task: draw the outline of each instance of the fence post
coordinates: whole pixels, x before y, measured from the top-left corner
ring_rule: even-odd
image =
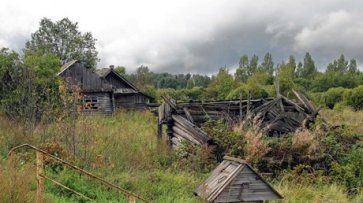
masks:
[[[43,203],[44,201],[44,164],[44,156],[42,152],[37,151],[36,154],[36,169],[37,185],[36,202],[37,203]]]
[[[129,195],[128,198],[128,203],[136,203],[136,197],[132,195]]]

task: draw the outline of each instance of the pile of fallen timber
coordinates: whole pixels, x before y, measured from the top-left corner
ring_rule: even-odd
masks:
[[[261,132],[268,135],[281,135],[290,133],[295,132],[300,129],[310,128],[310,124],[314,123],[315,118],[318,114],[319,109],[316,109],[312,104],[303,94],[296,91],[293,91],[295,95],[299,102],[298,104],[283,96],[278,96],[274,99],[266,102],[260,106],[252,110],[243,120],[241,124],[244,128],[246,126],[254,128],[257,132]]]
[[[179,115],[177,112],[177,105],[174,99],[164,99],[165,103],[161,104],[158,109],[158,123],[159,135],[162,131],[162,124],[167,124],[167,128],[168,140],[170,144],[173,148],[179,148],[182,144],[182,142],[186,141],[197,145],[201,145],[208,144],[208,145],[213,144],[212,138],[206,133],[197,126],[195,125],[193,121],[187,119],[186,117],[192,118],[190,114],[186,115]]]
[[[193,123],[199,126],[204,123],[209,119],[214,120],[218,120],[222,119],[227,121],[238,122],[242,120],[246,115],[246,113],[260,106],[266,102],[271,101],[271,98],[264,99],[246,100],[215,101],[211,102],[197,102],[199,101],[177,103],[171,98],[164,98],[165,103],[164,103],[159,106],[158,113],[159,122],[165,121],[166,123],[167,118],[171,113],[183,116]]]
[[[160,137],[162,130],[162,125],[166,123],[169,143],[174,147],[179,147],[184,140],[198,145],[209,144],[213,144],[213,139],[199,127],[208,120],[223,120],[229,124],[234,125],[239,125],[244,128],[252,128],[259,132],[272,136],[277,136],[294,132],[300,129],[308,128],[314,121],[320,109],[316,109],[308,99],[300,92],[294,91],[298,103],[295,102],[279,94],[276,98],[255,99],[207,102],[188,102],[178,103],[171,98],[164,97],[164,103],[159,106],[158,111],[158,127]]]

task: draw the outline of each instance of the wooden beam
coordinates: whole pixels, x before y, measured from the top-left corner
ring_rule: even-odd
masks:
[[[194,123],[193,117],[192,117],[190,112],[189,111],[187,107],[184,107],[183,110],[188,120],[192,123]]]

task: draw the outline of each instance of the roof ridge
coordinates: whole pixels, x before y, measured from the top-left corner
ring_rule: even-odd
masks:
[[[248,164],[245,160],[238,158],[228,156],[224,156],[223,159],[225,160],[232,161],[242,164]]]

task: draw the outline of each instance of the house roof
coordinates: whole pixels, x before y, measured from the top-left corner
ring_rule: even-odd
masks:
[[[100,77],[106,78],[111,72],[115,74],[119,79],[123,81],[135,90],[138,91],[139,91],[135,86],[124,77],[118,73],[113,69],[109,68],[103,68],[101,69],[97,69],[96,72]]]
[[[119,88],[114,90],[115,93],[122,94],[133,94],[138,93],[143,95],[152,99],[154,99],[153,97],[146,94],[138,90],[139,89],[130,82],[123,76],[118,73],[113,69],[109,68],[103,68],[101,69],[96,69],[94,72],[95,74],[101,78],[105,79],[110,73],[113,73],[117,78],[121,80],[129,86],[131,88]],[[66,63],[62,66],[58,75],[60,75],[74,64],[81,61],[77,60],[73,60]]]
[[[108,68],[104,68],[100,69],[97,69],[96,72],[100,77],[105,78],[111,73],[115,74],[117,77],[118,78],[124,82],[132,88],[133,89],[127,88],[120,88],[115,90],[115,93],[126,94],[134,93],[138,93],[143,95],[152,99],[154,99],[153,97],[142,92],[135,86],[130,82],[123,76],[115,71],[114,69]]]
[[[60,75],[61,74],[67,69],[75,63],[79,61],[77,60],[74,60],[70,61],[64,64],[61,68],[59,73],[57,74]]]
[[[199,187],[195,189],[194,193],[209,202],[215,202],[224,191],[229,188],[240,188],[238,192],[241,195],[237,195],[239,199],[233,199],[236,201],[254,201],[261,200],[278,199],[282,199],[282,196],[254,170],[250,165],[243,160],[231,157],[225,156],[223,162],[215,168],[207,180],[204,181]],[[253,185],[252,181],[256,180],[260,180],[260,184],[264,187],[263,196],[260,200],[255,198],[259,196],[259,191],[251,190],[243,188],[243,184],[251,184],[247,180],[251,180],[252,177],[251,185]],[[247,182],[236,183],[237,181],[242,179]],[[228,187],[233,184],[233,187]],[[249,194],[243,194],[244,192]],[[266,193],[270,193],[267,195],[266,197]]]

